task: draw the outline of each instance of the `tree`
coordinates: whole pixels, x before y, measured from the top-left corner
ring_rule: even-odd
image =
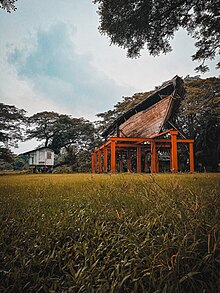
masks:
[[[174,37],[174,33],[181,27],[187,30],[188,34],[192,36],[196,41],[195,45],[197,50],[191,58],[202,63],[195,70],[204,72],[208,70],[208,66],[204,63],[208,59],[214,59],[220,52],[220,4],[219,0],[175,0],[177,1],[169,0],[165,1],[161,0],[151,1],[153,0],[111,0],[93,0],[94,3],[98,3],[98,12],[100,16],[100,29],[101,33],[106,34],[110,37],[111,43],[127,49],[128,57],[139,57],[141,49],[146,45],[148,50],[151,55],[155,56],[161,53],[169,53],[172,49],[169,41]],[[216,67],[220,68],[220,61]]]
[[[66,164],[71,167],[73,171],[88,171],[90,168],[91,151],[94,149],[96,140],[95,133],[94,125],[89,121],[82,118],[74,118],[70,116],[66,115],[60,115],[56,128],[57,130],[51,142],[50,146],[56,153],[61,155],[60,165]]]
[[[195,139],[195,153],[196,165],[201,164],[206,167],[210,171],[217,171],[220,157],[220,78],[208,78],[204,80],[196,78],[196,79],[186,82],[187,95],[180,108],[177,116],[176,114],[176,123],[180,129],[182,129],[188,137]]]
[[[62,148],[66,148],[64,149],[68,150],[68,147],[74,145],[80,148],[88,148],[89,144],[90,146],[94,140],[94,128],[93,124],[89,121],[84,119],[85,118],[74,118],[68,115],[63,115],[62,113],[57,121],[55,128],[54,136],[53,137],[50,145],[55,151],[59,152]]]
[[[17,0],[0,0],[0,8],[4,9],[8,12],[11,13],[9,12],[14,11],[16,10],[15,3]]]
[[[12,169],[12,164],[13,164],[15,160],[15,156],[11,151],[9,148],[4,147],[0,147],[0,170],[11,169]]]
[[[74,118],[68,115],[45,111],[35,114],[28,119],[29,127],[27,131],[27,139],[32,139],[34,138],[40,141],[43,141],[44,147],[49,147],[53,149],[57,155],[60,155],[61,159],[58,165],[63,165],[65,164],[72,167],[72,169],[77,170],[79,166],[82,170],[82,160],[78,160],[78,154],[84,153],[86,158],[90,157],[90,153],[95,146],[95,132],[93,123],[83,118]]]
[[[5,163],[3,162],[12,163],[14,158],[13,154],[10,150],[9,148],[13,146],[13,147],[17,147],[17,142],[22,139],[22,132],[23,130],[22,126],[24,125],[25,119],[25,112],[23,109],[19,109],[14,106],[8,105],[1,103],[0,104],[0,162],[1,164]]]
[[[23,109],[19,109],[14,106],[8,105],[1,103],[0,104],[0,141],[1,145],[3,145],[7,147],[12,146],[16,147],[17,146],[17,142],[22,138],[22,124],[25,120],[25,112]]]
[[[28,124],[29,126],[27,132],[27,140],[35,138],[36,139],[40,141],[44,140],[44,145],[46,148],[51,141],[54,135],[57,130],[57,122],[60,116],[58,113],[45,111],[43,112],[37,113],[28,118]]]
[[[16,170],[25,170],[23,169],[28,170],[29,168],[29,166],[28,157],[24,155],[19,155],[21,156],[16,156],[14,161],[13,164],[13,169]]]

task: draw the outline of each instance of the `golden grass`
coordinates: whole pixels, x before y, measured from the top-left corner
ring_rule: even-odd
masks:
[[[219,246],[220,203],[219,196],[220,174],[181,174],[171,175],[167,174],[155,175],[121,174],[112,175],[74,174],[43,174],[39,175],[0,176],[0,255],[1,259],[0,278],[0,291],[15,292],[23,291],[70,292],[219,292],[219,267],[220,261]]]

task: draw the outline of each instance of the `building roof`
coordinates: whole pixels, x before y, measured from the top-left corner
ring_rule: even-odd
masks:
[[[185,95],[184,83],[182,79],[178,76],[176,76],[170,80],[165,82],[151,94],[150,95],[145,97],[145,99],[124,113],[120,116],[110,125],[108,127],[101,135],[105,137],[116,130],[116,128],[122,124],[131,117],[137,113],[141,111],[143,111],[149,108],[157,103],[162,99],[168,96],[172,96],[174,99],[174,103],[171,110],[170,117],[171,118],[178,108],[182,99],[184,99]]]
[[[47,147],[40,147],[35,149],[19,154],[20,155],[24,155],[34,152],[38,150],[47,149],[51,151],[52,152],[54,152],[51,148]]]

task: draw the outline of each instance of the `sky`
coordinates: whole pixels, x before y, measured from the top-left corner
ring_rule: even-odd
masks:
[[[129,59],[126,55],[126,50],[110,44],[108,37],[100,34],[98,29],[99,23],[99,17],[97,13],[97,6],[93,4],[91,0],[67,0],[63,1],[57,0],[18,0],[16,11],[9,14],[0,8],[0,92],[1,102],[25,109],[28,115],[43,111],[53,111],[78,117],[83,117],[92,121],[96,119],[96,114],[113,108],[114,104],[121,100],[123,96],[131,96],[135,93],[151,90],[176,75],[184,77],[188,74],[192,76],[197,75],[193,69],[199,64],[192,62],[191,57],[195,52],[194,41],[182,30],[178,31],[171,43],[173,48],[171,53],[157,57],[151,57],[145,49],[141,53],[141,57],[136,59]],[[209,63],[211,70],[200,77],[219,76],[219,71],[214,69],[214,63]],[[21,143],[17,153],[29,150],[36,142]]]

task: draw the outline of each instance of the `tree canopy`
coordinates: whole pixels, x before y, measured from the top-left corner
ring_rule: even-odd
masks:
[[[80,170],[89,170],[90,166],[90,152],[93,150],[95,141],[95,131],[93,123],[83,118],[75,118],[65,114],[61,114],[53,112],[44,111],[44,112],[37,113],[28,118],[28,126],[26,139],[29,140],[34,138],[44,143],[44,147],[51,147],[60,158],[58,165],[63,165],[65,164],[69,166],[74,170],[78,170],[80,166]],[[81,162],[84,160],[86,163]],[[80,159],[77,157],[81,157]]]
[[[55,151],[55,153],[60,155],[60,157],[58,165],[66,165],[70,167],[74,171],[89,171],[91,163],[90,160],[91,156],[90,152],[94,149],[96,140],[95,137],[95,131],[93,123],[83,118],[75,118],[68,115],[61,114],[57,120],[57,123],[55,127],[55,131],[49,146]]]
[[[4,9],[8,12],[11,13],[9,12],[14,11],[16,10],[15,3],[17,0],[0,0],[0,8]]]
[[[19,109],[14,106],[8,105],[1,103],[0,104],[0,168],[1,170],[1,165],[5,163],[5,162],[10,163],[12,163],[14,159],[13,153],[10,151],[10,147],[16,147],[19,140],[22,140],[22,134],[23,130],[22,126],[24,121],[25,121],[25,112],[23,109]]]
[[[23,109],[19,109],[14,106],[3,104],[5,103],[0,103],[0,144],[1,144],[7,147],[10,146],[16,146],[17,142],[22,139],[22,122],[24,122],[25,118],[25,112]]]
[[[197,50],[191,59],[201,62],[195,70],[204,72],[208,70],[208,66],[204,63],[208,59],[214,59],[220,52],[220,4],[219,0],[176,0],[178,1],[169,0],[165,1],[161,0],[151,1],[153,0],[111,0],[93,0],[93,2],[98,4],[98,12],[100,16],[100,29],[101,33],[106,34],[110,37],[111,43],[127,49],[127,53],[129,57],[138,57],[142,49],[146,46],[150,54],[155,56],[161,53],[169,53],[172,49],[169,41],[173,38],[175,32],[181,27],[187,30],[188,33],[196,40],[195,45]],[[220,68],[220,62],[215,67]]]
[[[220,78],[208,78],[204,80],[200,79],[193,80],[186,82],[187,90],[187,95],[185,100],[183,101],[178,114],[176,117],[176,123],[179,129],[182,129],[187,136],[195,139],[195,157],[197,162],[209,168],[209,171],[217,171],[219,159],[220,159]]]
[[[44,141],[44,146],[47,147],[53,137],[55,132],[57,131],[56,129],[57,121],[59,118],[59,114],[54,112],[51,112],[45,111],[43,112],[37,113],[28,118],[28,124],[29,126],[27,131],[27,135],[26,139],[32,139],[34,138],[40,141]]]

